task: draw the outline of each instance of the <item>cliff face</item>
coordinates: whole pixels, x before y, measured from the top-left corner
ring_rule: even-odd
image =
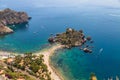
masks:
[[[0,34],[2,35],[6,34],[13,33],[13,30],[6,26],[0,26]]]
[[[28,22],[29,18],[27,14],[28,13],[22,12],[17,12],[8,8],[7,9],[0,11],[0,34],[6,34],[11,33],[14,31],[8,27],[7,26],[7,25],[18,24]]]

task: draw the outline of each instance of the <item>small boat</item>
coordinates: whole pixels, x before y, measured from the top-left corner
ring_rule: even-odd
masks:
[[[97,58],[100,54],[101,56],[102,51],[103,53],[103,49],[102,47],[99,51],[99,52],[96,56]]]
[[[99,53],[102,53],[103,52],[103,48],[102,47],[99,51]]]

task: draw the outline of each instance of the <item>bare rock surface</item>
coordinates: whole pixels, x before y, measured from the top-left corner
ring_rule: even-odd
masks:
[[[28,15],[26,14],[28,13],[23,12],[19,12],[12,10],[8,8],[7,9],[1,10],[0,13],[0,34],[7,34],[15,32],[6,25],[12,25],[16,24],[27,23],[29,19]]]

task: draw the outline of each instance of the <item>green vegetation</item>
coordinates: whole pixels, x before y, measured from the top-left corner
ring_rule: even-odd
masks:
[[[31,75],[37,77],[35,78],[39,78],[41,80],[51,80],[50,76],[50,72],[48,70],[46,65],[44,64],[43,55],[39,55],[39,56],[34,55],[31,53],[25,53],[24,56],[21,56],[19,55],[15,57],[13,62],[10,64],[9,65],[21,70],[25,71]]]
[[[57,42],[62,44],[63,45],[64,45],[69,48],[82,45],[84,42],[84,35],[82,30],[78,31],[75,30],[70,28],[68,28],[65,30],[67,31],[60,34],[56,34],[56,36],[53,38],[52,36],[50,39],[49,37],[49,42]],[[52,38],[54,39],[52,41]]]
[[[3,75],[4,74],[8,79],[17,80],[19,78],[24,78],[26,80],[35,80],[29,76],[22,73],[18,71],[13,71],[8,65],[5,69],[4,67],[6,67],[4,65],[0,65],[0,70],[1,70],[5,71],[1,74]]]
[[[90,46],[85,42],[90,41],[88,42],[93,43],[93,40],[92,42],[90,35],[89,37],[85,37],[85,36],[82,30],[77,31],[77,30],[71,28],[67,28],[65,32],[58,34],[57,33],[54,37],[53,35],[47,40],[51,43],[59,43],[65,46],[65,48],[80,47],[80,50],[82,50],[86,53],[92,53],[92,49],[91,51],[92,46]],[[82,46],[85,45],[86,44],[86,46]]]

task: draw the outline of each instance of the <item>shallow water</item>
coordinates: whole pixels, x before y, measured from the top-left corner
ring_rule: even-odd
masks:
[[[67,27],[71,27],[77,29],[77,30],[82,29],[83,29],[86,35],[91,35],[94,41],[94,44],[91,44],[94,46],[93,53],[94,54],[86,54],[81,51],[77,48],[74,48],[70,50],[61,50],[57,51],[55,55],[51,57],[51,60],[54,66],[57,66],[57,69],[69,80],[88,80],[91,72],[95,72],[99,80],[103,80],[103,78],[107,78],[111,76],[115,77],[117,74],[120,78],[120,70],[119,72],[120,64],[120,46],[120,34],[120,16],[119,18],[120,10],[118,9],[113,9],[101,7],[92,8],[94,7],[89,8],[85,7],[79,8],[57,8],[51,7],[41,8],[37,8],[31,7],[33,8],[21,7],[17,6],[17,7],[12,6],[8,6],[15,10],[24,11],[25,11],[33,18],[29,21],[29,25],[16,25],[14,29],[15,33],[5,36],[1,36],[0,39],[0,49],[3,50],[11,51],[16,52],[23,52],[21,53],[28,52],[32,52],[37,51],[46,47],[48,44],[47,40],[51,33],[54,33],[52,34],[63,32]],[[99,51],[102,47],[103,49],[102,53],[99,53]]]

